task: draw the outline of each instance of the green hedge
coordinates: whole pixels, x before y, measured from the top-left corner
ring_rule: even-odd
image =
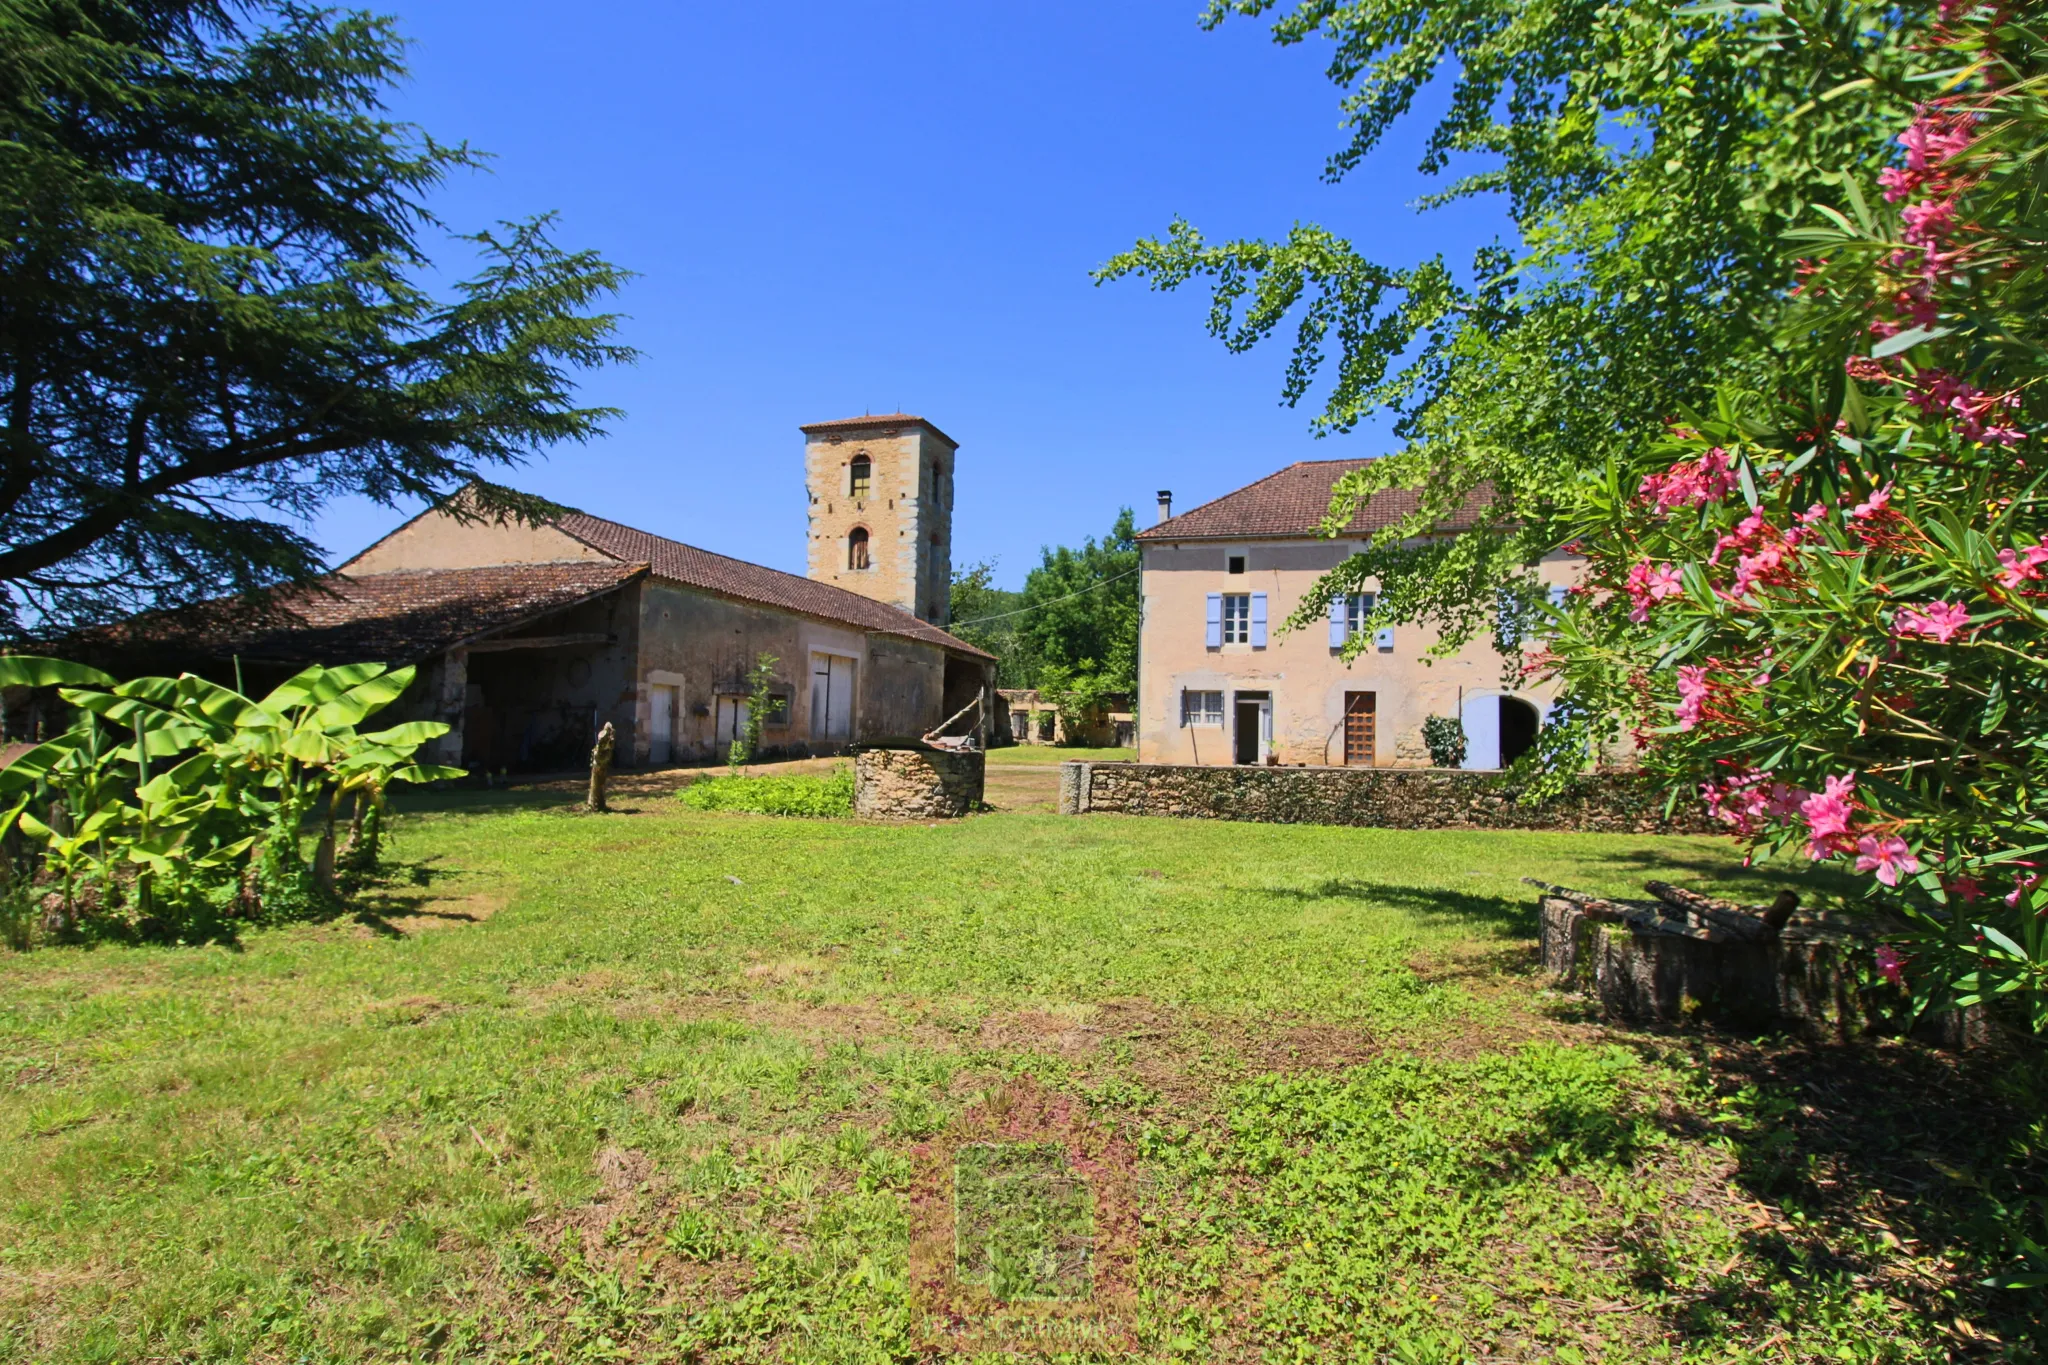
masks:
[[[745,811],[765,814],[816,817],[844,817],[852,815],[854,780],[851,768],[839,767],[827,775],[733,776],[705,778],[681,790],[678,798],[688,807],[701,810]]]

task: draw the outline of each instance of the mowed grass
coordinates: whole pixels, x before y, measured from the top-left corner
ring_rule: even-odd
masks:
[[[988,762],[992,765],[1027,765],[1056,764],[1067,761],[1135,761],[1136,749],[1128,747],[1086,748],[1041,744],[1007,746],[989,751]]]
[[[1958,1343],[2019,1342],[2012,1305],[1967,1287],[1963,1230],[1981,1201],[1966,1182],[1906,1202],[1836,1159],[1802,1122],[1854,1097],[1833,1071],[1817,1104],[1768,1047],[1609,1034],[1539,991],[1526,875],[1617,893],[1654,874],[1748,895],[1768,886],[1712,841],[1526,834],[1410,833],[1002,814],[934,827],[691,812],[651,794],[606,817],[573,813],[553,794],[462,796],[398,823],[399,876],[354,920],[253,934],[233,948],[46,950],[0,963],[0,1358],[25,1361],[1176,1360],[1937,1360]],[[953,1264],[954,1156],[983,1142],[1059,1147],[1089,1188],[1093,1234],[1085,1299],[1003,1302]],[[1864,1090],[1952,1101],[1911,1139],[1954,1171],[1997,1161],[2008,1117],[1945,1061],[1900,1048]]]

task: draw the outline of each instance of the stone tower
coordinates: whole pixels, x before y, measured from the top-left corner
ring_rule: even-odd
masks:
[[[808,515],[808,576],[886,602],[940,626],[948,622],[951,566],[950,551],[956,443],[922,417],[898,413],[804,424]]]

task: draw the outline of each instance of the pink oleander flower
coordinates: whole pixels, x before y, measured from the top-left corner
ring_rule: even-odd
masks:
[[[1946,645],[1968,626],[1969,611],[1959,603],[1935,602],[1923,608],[1910,606],[1899,609],[1894,618],[1894,633],[1901,637],[1912,635],[1926,637]]]
[[[1982,898],[1982,884],[1976,877],[1965,874],[1946,878],[1943,883],[1945,891],[1948,895],[1965,903],[1972,903]]]
[[[1930,200],[1904,208],[1902,214],[1905,226],[1904,240],[1919,245],[1933,245],[1945,239],[1955,227],[1955,212],[1953,203],[1939,200]]]
[[[2018,908],[2021,898],[2041,880],[2038,873],[2022,874],[2016,878],[2014,888],[2004,899],[2009,907]]]
[[[1897,142],[1907,150],[1907,170],[1923,172],[1933,170],[1968,147],[1974,138],[1967,127],[1957,125],[1953,119],[1923,110],[1915,122],[1897,137]]]
[[[1824,521],[1828,513],[1828,509],[1823,503],[1815,502],[1804,512],[1797,515],[1796,519],[1802,526],[1811,527]]]
[[[1680,700],[1676,709],[1678,727],[1682,732],[1694,728],[1704,716],[1704,707],[1711,689],[1707,679],[1707,668],[1699,666],[1681,666],[1677,671]]]
[[[1888,483],[1872,492],[1866,500],[1856,506],[1850,513],[1851,520],[1867,520],[1888,512],[1892,486]]]
[[[2016,551],[2012,549],[1999,550],[1997,557],[2003,567],[1996,576],[2000,585],[2008,589],[2018,589],[2024,582],[2038,580],[2042,577],[2041,565],[2048,564],[2048,536],[2044,536],[2040,543]]]
[[[1733,460],[1718,446],[1706,452],[1698,462],[1679,462],[1662,474],[1646,475],[1639,485],[1638,496],[1641,501],[1653,503],[1659,512],[1669,512],[1702,503],[1720,501],[1734,487]]]
[[[1799,809],[1811,832],[1807,856],[1817,861],[1846,850],[1854,809],[1850,798],[1856,781],[1855,773],[1826,778],[1823,792],[1810,795],[1801,801]]]
[[[1909,875],[1920,872],[1921,864],[1904,840],[1896,836],[1866,835],[1857,840],[1856,848],[1859,855],[1855,865],[1856,872],[1874,872],[1878,881],[1888,887],[1896,887],[1901,873]]]
[[[1884,979],[1894,985],[1904,985],[1903,964],[1904,960],[1900,953],[1889,944],[1878,946],[1874,953],[1875,963],[1880,974]]]

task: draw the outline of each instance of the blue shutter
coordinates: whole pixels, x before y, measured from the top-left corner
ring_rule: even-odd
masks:
[[[1250,644],[1257,649],[1267,645],[1267,594],[1254,592],[1251,596]]]
[[[1349,599],[1345,594],[1338,594],[1332,598],[1329,610],[1329,648],[1338,650],[1345,644],[1347,637],[1347,610]]]
[[[1382,652],[1391,652],[1394,648],[1394,628],[1386,627],[1378,630],[1375,634],[1375,644],[1377,649]]]
[[[1548,592],[1550,605],[1555,608],[1561,608],[1566,603],[1567,585],[1557,584],[1549,587]]]
[[[1206,645],[1211,648],[1219,648],[1222,643],[1222,593],[1211,593],[1207,595],[1206,610]]]

